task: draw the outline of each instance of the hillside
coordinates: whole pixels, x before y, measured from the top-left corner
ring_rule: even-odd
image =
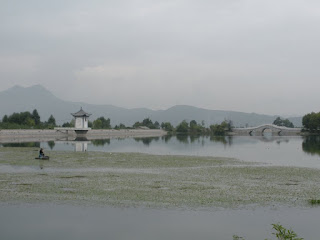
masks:
[[[16,86],[0,93],[0,116],[1,120],[5,114],[9,115],[14,112],[31,111],[37,109],[41,117],[41,121],[46,121],[51,114],[56,118],[57,124],[61,124],[72,119],[71,113],[77,112],[81,107],[86,111],[93,114],[90,118],[91,121],[101,116],[111,119],[112,126],[122,123],[129,127],[136,122],[148,117],[154,121],[163,122],[170,122],[175,126],[183,120],[189,121],[194,120],[198,122],[204,121],[207,126],[214,123],[219,123],[225,119],[233,121],[234,125],[238,127],[245,126],[257,126],[266,123],[271,123],[275,120],[277,116],[266,115],[253,113],[248,113],[231,111],[213,110],[204,109],[191,106],[182,105],[174,106],[166,110],[152,110],[144,108],[129,109],[108,105],[98,105],[76,102],[65,101],[56,97],[49,91],[40,85],[36,85],[27,88]],[[289,118],[295,126],[300,127],[302,117]]]

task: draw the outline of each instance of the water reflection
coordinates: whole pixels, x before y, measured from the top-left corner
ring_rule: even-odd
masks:
[[[77,138],[70,140],[69,139],[63,140],[57,140],[53,143],[68,145],[72,145],[74,149],[74,151],[79,152],[87,152],[88,148],[88,144],[89,144],[92,142],[85,137],[77,137]],[[56,148],[54,145],[53,148],[51,150]],[[49,144],[49,141],[48,144],[50,148],[51,148]],[[69,148],[65,150],[70,150]]]
[[[190,143],[189,142],[188,137],[189,139],[189,135],[182,134],[178,134],[177,136],[176,134],[176,139],[180,142],[186,144]]]
[[[47,143],[51,150],[54,148],[55,144],[55,142],[53,141],[48,141]]]
[[[75,151],[78,152],[87,152],[88,146],[88,142],[75,142]]]
[[[23,142],[21,143],[3,143],[2,146],[5,147],[33,147],[40,148],[40,142]]]
[[[85,137],[78,137],[74,140],[75,150],[77,152],[87,152],[88,147],[88,143],[90,143],[90,141]]]
[[[95,146],[103,146],[107,144],[108,145],[110,145],[110,139],[94,139],[96,140],[91,140],[91,143]]]
[[[42,169],[44,168],[44,160],[38,160],[39,162],[39,168]]]
[[[189,144],[198,143],[204,146],[207,141],[218,143],[222,143],[223,145],[227,145],[231,146],[233,142],[232,141],[233,137],[231,136],[223,136],[205,135],[190,135],[180,134],[175,136],[178,142],[185,144]]]
[[[246,161],[269,163],[277,165],[285,165],[320,168],[320,163],[319,159],[320,153],[320,136],[301,137],[299,136],[221,136],[199,135],[166,135],[168,136],[140,138],[123,138],[99,139],[89,140],[85,138],[62,139],[54,141],[40,142],[16,143],[3,143],[2,147],[32,147],[41,148],[57,151],[74,151],[81,152],[94,151],[117,152],[136,152],[160,155],[170,155],[209,156],[235,158]]]
[[[233,142],[232,141],[232,137],[230,136],[227,137],[223,136],[210,136],[210,141],[213,142],[222,143],[222,144],[231,146]]]
[[[320,136],[307,136],[302,143],[302,147],[303,151],[309,154],[314,155],[320,155]]]
[[[174,135],[168,134],[170,135],[165,135],[160,138],[164,141],[165,141],[165,143],[169,142],[170,140],[173,136]]]
[[[137,142],[142,142],[144,145],[149,146],[152,141],[157,141],[155,142],[159,141],[160,137],[150,137],[146,138],[135,138],[133,139]]]

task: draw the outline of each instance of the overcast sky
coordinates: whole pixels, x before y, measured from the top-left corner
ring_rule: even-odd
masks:
[[[66,100],[115,105],[128,108],[143,107],[154,109],[165,109],[178,104],[190,105],[211,109],[230,110],[270,114],[297,115],[320,110],[320,1],[316,0],[139,0],[78,0],[74,1],[60,0],[49,1],[43,0],[0,0],[0,92],[18,84],[24,87],[41,84],[58,97]]]

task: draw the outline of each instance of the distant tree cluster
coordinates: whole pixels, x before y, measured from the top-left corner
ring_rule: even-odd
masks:
[[[231,131],[233,126],[233,125],[232,121],[226,121],[226,120],[224,121],[220,124],[218,124],[210,125],[210,128],[211,134],[219,136],[224,136],[226,133]]]
[[[111,129],[111,122],[110,118],[106,119],[102,116],[93,121],[93,126],[91,126],[95,129]]]
[[[204,133],[208,132],[208,128],[207,130],[204,125],[204,121],[203,120],[201,124],[198,123],[194,120],[190,121],[190,123],[189,123],[185,120],[184,120],[176,127],[175,131],[179,133],[184,133],[197,134]]]
[[[290,128],[294,128],[294,126],[292,122],[287,119],[282,119],[279,117],[278,117],[274,120],[273,124],[278,126],[282,126]]]
[[[63,122],[62,127],[75,127],[75,120],[73,119],[69,122],[64,123]]]
[[[316,113],[312,112],[312,113],[307,114],[303,116],[302,121],[303,126],[305,130],[307,130],[311,132],[315,132],[319,133],[320,131],[320,112]]]
[[[161,128],[166,131],[169,132],[173,132],[175,129],[170,122],[162,122],[161,124]]]
[[[152,129],[160,129],[160,125],[157,121],[153,123],[153,121],[149,118],[145,118],[142,122],[138,122],[134,123],[133,128],[146,127]]]
[[[20,128],[30,129],[34,128],[39,129],[48,128],[52,128],[56,126],[56,121],[52,114],[47,121],[41,123],[40,116],[37,110],[36,109],[31,113],[27,111],[26,112],[14,113],[8,116],[9,115],[4,115],[1,122],[0,123],[0,128],[5,129],[22,129]]]
[[[191,120],[189,124],[186,120],[184,120],[175,128],[169,123],[162,123],[161,125],[162,129],[166,130],[166,131],[170,130],[170,132],[180,133],[187,134],[209,134],[222,136],[232,129],[232,121],[228,121],[226,120],[219,124],[210,125],[208,129],[205,126],[204,121],[201,122],[201,124],[196,122],[195,120]]]
[[[115,125],[114,129],[118,129],[117,130],[121,129],[125,129],[129,128],[127,127],[122,123],[118,124],[120,125]]]

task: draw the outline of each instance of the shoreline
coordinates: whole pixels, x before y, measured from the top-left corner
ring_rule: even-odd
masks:
[[[42,129],[20,129],[8,130],[0,129],[0,143],[22,142],[39,141],[69,140],[73,140],[77,138],[75,131],[70,131],[67,133],[62,132],[58,130]],[[84,137],[89,140],[94,139],[122,138],[135,137],[160,137],[168,134],[166,131],[158,129],[122,129],[118,130],[110,129],[97,129],[93,130],[90,130]]]

